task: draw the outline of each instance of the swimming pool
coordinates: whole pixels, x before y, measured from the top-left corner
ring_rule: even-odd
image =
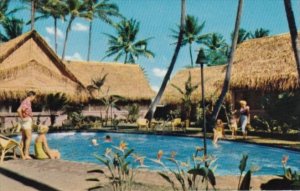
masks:
[[[173,166],[173,164],[165,159],[169,157],[171,152],[175,150],[177,160],[185,161],[189,160],[195,150],[195,146],[202,146],[203,142],[201,138],[156,135],[132,134],[93,132],[67,132],[65,133],[49,133],[47,136],[48,142],[51,148],[59,149],[61,153],[62,159],[71,161],[99,163],[97,159],[92,155],[95,153],[99,155],[103,154],[106,148],[114,145],[118,146],[121,141],[125,141],[127,143],[129,148],[134,148],[134,152],[140,155],[155,159],[159,149],[163,150],[164,154],[162,160],[165,162],[166,166]],[[214,174],[221,175],[238,175],[239,171],[238,166],[243,153],[247,153],[249,156],[248,158],[247,169],[249,169],[251,165],[258,165],[261,169],[254,174],[258,175],[273,175],[282,174],[282,169],[281,160],[283,155],[289,155],[288,166],[295,170],[300,170],[300,152],[258,145],[220,140],[219,147],[215,147],[209,138],[207,143],[208,147],[208,154],[218,157],[216,163],[218,166]],[[156,170],[160,169],[159,165],[145,158],[145,165],[149,166],[149,170]],[[112,143],[104,143],[104,137],[109,134],[112,138]],[[92,146],[91,141],[94,137],[98,140],[99,146]],[[33,146],[31,146],[31,152],[33,152]],[[32,135],[34,140],[36,135]]]

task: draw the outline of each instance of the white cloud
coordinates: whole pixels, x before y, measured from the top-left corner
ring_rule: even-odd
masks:
[[[47,33],[53,35],[55,31],[54,28],[55,27],[47,27],[45,28]],[[57,29],[57,37],[63,39],[64,37],[64,35],[62,31],[58,28]]]
[[[66,60],[83,60],[82,55],[81,57],[80,53],[76,52],[71,56],[68,56],[70,55],[66,56]]]
[[[160,77],[164,77],[167,71],[166,69],[154,68],[153,67],[152,71],[155,76]]]
[[[78,23],[76,23],[72,26],[72,30],[77,31],[88,31],[89,27],[88,29],[88,26],[82,24],[77,22]]]
[[[153,91],[158,92],[160,87],[153,85],[151,86],[152,90],[155,90]]]

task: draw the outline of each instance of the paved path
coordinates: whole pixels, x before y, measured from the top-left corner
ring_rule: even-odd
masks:
[[[90,182],[86,181],[87,178],[96,177],[98,174],[88,174],[86,171],[99,168],[99,166],[95,164],[82,163],[59,160],[25,160],[27,161],[19,160],[9,160],[0,165],[0,191],[23,191],[46,190],[54,190],[75,191],[86,190],[91,187],[95,186],[95,182]],[[138,171],[135,176],[135,180],[137,183],[133,190],[140,191],[140,190],[147,191],[156,191],[171,190],[167,182],[160,177],[156,172],[142,171]],[[227,189],[236,189],[238,182],[238,176],[223,176],[216,178],[217,182],[217,188],[222,190]],[[252,177],[251,187],[256,190],[260,188],[261,183],[264,183],[275,177],[269,176],[261,176],[257,177]],[[107,179],[101,174],[101,183],[107,185]],[[111,188],[107,187],[100,190],[111,190]]]

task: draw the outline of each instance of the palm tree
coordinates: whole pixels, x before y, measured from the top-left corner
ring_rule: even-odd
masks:
[[[38,0],[21,0],[21,2],[30,3],[31,7],[31,21],[30,19],[31,25],[31,30],[34,30],[35,20],[35,13],[37,8],[41,6],[42,6],[43,2],[44,1]]]
[[[86,8],[85,3],[80,0],[68,0],[66,1],[68,9],[67,11],[70,15],[69,21],[68,24],[65,35],[63,50],[62,55],[62,60],[64,60],[65,56],[65,55],[67,44],[69,33],[71,31],[71,27],[74,20],[78,17],[88,18],[87,17]]]
[[[260,38],[264,37],[269,36],[270,31],[266,29],[260,28],[261,29],[256,29],[254,33],[250,33],[250,37],[251,39]]]
[[[250,33],[245,30],[246,29],[240,28],[238,34],[237,44],[239,44],[247,40],[248,38],[249,40],[250,34]],[[233,32],[231,35],[231,40],[233,40],[234,34]]]
[[[229,46],[226,42],[224,38],[221,34],[216,33],[212,33],[203,43],[208,49],[206,50],[207,54],[208,66],[219,65],[227,63],[228,59],[228,50]]]
[[[0,31],[0,39],[5,42],[9,41],[9,40],[17,37],[21,35],[23,31],[23,24],[24,24],[23,20],[18,19],[14,17],[10,18],[7,17],[2,23],[3,29],[4,27],[5,34],[2,34]]]
[[[50,116],[51,126],[53,126],[55,124],[57,112],[61,110],[68,105],[69,102],[65,94],[61,93],[53,93],[51,94],[50,94],[45,97],[46,107],[50,112]]]
[[[214,106],[211,119],[212,124],[216,121],[217,117],[222,106],[222,104],[228,91],[230,82],[231,74],[231,70],[233,62],[235,51],[237,45],[238,39],[240,35],[239,34],[240,30],[239,29],[242,12],[243,0],[239,0],[237,14],[235,22],[235,26],[233,36],[231,49],[230,53],[229,62],[227,66],[226,73],[222,90],[220,95],[216,102],[215,106]]]
[[[293,47],[294,54],[297,66],[298,76],[298,82],[300,85],[300,48],[298,42],[299,39],[298,38],[297,28],[296,26],[295,19],[292,7],[291,2],[290,0],[284,0],[284,2],[287,18],[290,31],[292,47]]]
[[[113,22],[110,17],[114,16],[117,17],[122,17],[120,13],[117,5],[112,3],[109,3],[109,0],[102,0],[100,3],[99,0],[88,0],[84,1],[86,2],[88,18],[90,20],[89,29],[88,51],[87,60],[88,62],[90,59],[91,46],[92,32],[93,18],[98,18],[103,21],[111,25],[113,24]]]
[[[109,47],[104,58],[112,56],[112,55],[116,55],[117,56],[113,60],[117,61],[125,54],[124,64],[125,64],[129,62],[131,63],[135,63],[139,56],[144,56],[148,58],[152,58],[154,57],[154,53],[147,49],[148,41],[150,38],[145,39],[141,40],[137,40],[137,35],[139,31],[139,22],[133,19],[129,19],[131,20],[124,20],[119,23],[115,25],[116,33],[117,31],[117,36],[115,36],[108,34],[104,34],[109,37],[109,42],[108,40]]]
[[[55,47],[55,51],[57,54],[57,20],[60,18],[64,20],[65,20],[65,17],[67,14],[68,7],[67,6],[64,2],[55,0],[44,0],[41,6],[37,8],[37,13],[38,11],[41,15],[40,16],[35,18],[35,20],[51,17],[54,19],[54,29]]]
[[[171,74],[176,62],[181,46],[183,38],[185,26],[186,16],[186,0],[181,0],[181,10],[180,29],[178,37],[177,45],[176,45],[172,59],[167,72],[164,78],[161,86],[154,100],[151,104],[146,114],[145,118],[146,118],[150,121],[149,125],[151,125],[151,121],[152,119],[158,103],[159,103],[162,96],[166,87],[168,81],[169,81]]]
[[[0,3],[0,24],[2,25],[5,21],[7,17],[21,9],[23,8],[15,8],[9,11],[8,12],[8,8],[10,1],[11,0],[1,0]],[[3,40],[0,35],[0,44]]]
[[[191,62],[191,67],[193,67],[194,63],[192,53],[192,45],[194,42],[201,43],[208,38],[208,35],[200,35],[200,32],[201,34],[203,30],[205,25],[205,22],[201,23],[203,24],[198,25],[198,20],[196,17],[189,15],[187,15],[185,28],[184,29],[184,34],[182,42],[182,44],[180,45],[184,46],[188,44],[189,44],[189,51]],[[176,34],[172,36],[176,39],[178,39],[178,31],[173,30],[173,32]],[[178,26],[178,27],[180,31],[180,26]]]

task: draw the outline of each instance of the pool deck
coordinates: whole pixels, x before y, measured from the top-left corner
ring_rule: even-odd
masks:
[[[91,178],[97,176],[96,174],[88,174],[86,171],[100,168],[99,165],[90,163],[82,163],[59,160],[8,160],[0,164],[0,191],[13,191],[50,190],[86,190],[91,187],[95,186],[95,182],[86,181],[87,178]],[[156,172],[150,171],[137,171],[134,186],[132,190],[159,191],[168,190],[172,190],[168,183],[159,176]],[[290,149],[300,151],[300,139],[296,140],[286,140],[270,138],[258,136],[248,136],[248,139],[244,140],[241,136],[237,136],[234,140],[230,139],[232,135],[226,135],[225,140],[243,142]],[[217,182],[216,189],[227,190],[237,190],[238,177],[234,176],[220,176],[216,178]],[[133,132],[121,130],[117,131],[110,131],[107,132],[128,133],[136,133],[157,134],[198,137],[203,137],[203,133],[163,132]],[[254,176],[251,180],[251,186],[253,190],[260,190],[261,184],[265,183],[272,179],[279,177],[275,176]],[[100,177],[101,184],[105,186],[102,190],[112,190],[108,185],[108,180],[102,174]],[[208,138],[212,138],[212,134],[208,133]],[[218,144],[222,144],[222,140],[220,140]]]
[[[97,164],[72,162],[61,160],[8,160],[0,165],[0,191],[18,191],[47,190],[60,190],[69,191],[86,190],[96,185],[95,182],[86,181],[87,178],[99,177],[101,184],[105,186],[102,190],[111,190],[108,184],[108,180],[103,175],[95,174],[88,174],[87,171],[100,168]],[[168,183],[155,172],[147,171],[136,171],[134,188],[132,189],[138,191],[142,190],[149,191],[155,191],[172,190]],[[237,190],[238,178],[237,176],[220,176],[216,178],[217,184],[216,189]],[[251,182],[252,189],[259,190],[262,183],[265,183],[274,178],[277,178],[274,176],[253,176]]]

